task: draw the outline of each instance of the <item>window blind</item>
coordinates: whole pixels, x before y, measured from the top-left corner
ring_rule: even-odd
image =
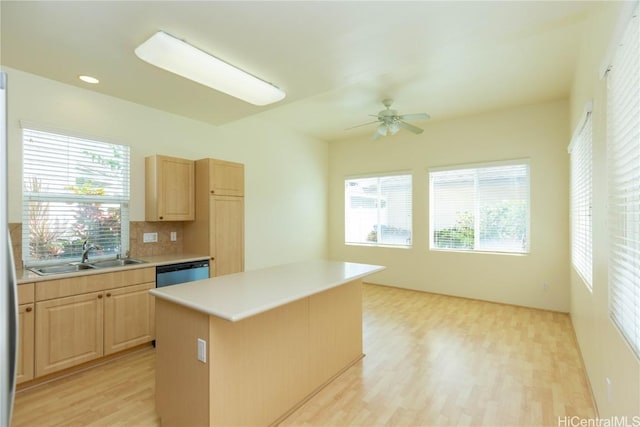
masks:
[[[437,170],[429,172],[430,186],[430,248],[435,249],[523,253],[528,252],[529,242],[529,163],[515,163],[490,166],[467,166],[455,169]]]
[[[592,289],[592,121],[591,108],[587,107],[584,119],[577,128],[569,148],[571,175],[570,187],[571,203],[571,254],[573,266],[588,287]]]
[[[608,129],[607,145],[608,165],[609,220],[609,306],[610,316],[630,345],[636,355],[640,358],[640,53],[640,41],[638,11],[637,5],[634,14],[626,28],[621,43],[614,55],[610,70],[607,77]]]
[[[23,136],[23,260],[26,265],[65,260],[81,260],[83,242],[87,240],[99,249],[93,251],[98,255],[116,255],[128,250],[128,222],[130,147],[24,128]]]
[[[345,243],[356,244],[407,246],[412,245],[412,175],[390,175],[359,178],[345,179]]]

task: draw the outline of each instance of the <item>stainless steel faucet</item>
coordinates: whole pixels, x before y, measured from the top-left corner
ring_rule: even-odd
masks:
[[[82,247],[83,249],[81,263],[84,263],[88,261],[88,254],[91,249],[95,249],[97,250],[101,248],[92,244],[90,245],[87,240],[85,240]]]

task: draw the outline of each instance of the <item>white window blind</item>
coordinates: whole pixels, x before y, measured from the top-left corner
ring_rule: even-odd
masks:
[[[437,170],[429,172],[430,184],[430,249],[481,251],[521,253],[529,252],[529,163],[511,163],[507,164],[477,166],[471,165],[454,169]]]
[[[345,179],[345,243],[357,244],[408,246],[412,245],[412,175],[391,175],[360,178],[353,178]]]
[[[129,231],[129,147],[24,128],[23,134],[23,260],[26,266],[50,262],[81,259],[83,242],[88,241],[99,249],[91,251],[93,256],[112,256],[123,253],[128,249]]]
[[[588,106],[583,119],[576,130],[569,148],[571,175],[570,187],[571,205],[571,248],[572,264],[587,286],[592,289],[592,118],[590,105]]]
[[[637,6],[633,17],[627,26],[619,46],[614,55],[610,70],[607,76],[608,84],[608,124],[607,150],[608,158],[609,228],[609,308],[611,317],[638,357],[640,357],[640,53],[640,41],[638,11]]]

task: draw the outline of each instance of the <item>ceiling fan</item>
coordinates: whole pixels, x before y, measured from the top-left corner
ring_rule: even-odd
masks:
[[[423,132],[423,129],[408,123],[404,120],[415,120],[430,119],[429,115],[425,113],[410,114],[398,115],[397,111],[390,108],[393,102],[393,99],[384,99],[382,102],[385,108],[376,115],[369,115],[377,118],[377,120],[352,127],[347,129],[351,129],[376,123],[378,123],[378,125],[372,139],[376,140],[388,134],[394,135],[401,129],[407,130],[415,134],[419,134]]]

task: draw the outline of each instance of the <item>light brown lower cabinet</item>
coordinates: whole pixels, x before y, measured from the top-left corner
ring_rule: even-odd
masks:
[[[20,304],[18,310],[19,315],[18,319],[19,325],[17,360],[17,371],[16,380],[17,384],[30,380],[34,378],[34,322],[35,316],[34,303],[28,304]]]
[[[49,281],[36,283],[35,296],[35,348],[32,353],[35,354],[35,378],[68,368],[151,341],[155,338],[155,325],[154,299],[147,291],[155,287],[155,268],[141,269]]]
[[[103,292],[96,292],[80,295],[44,301],[36,303],[36,331],[35,344],[36,348],[35,371],[36,376],[41,376],[80,364],[103,356]]]
[[[35,296],[35,288],[34,283],[25,283],[18,286],[18,320],[19,326],[17,340],[17,366],[16,383],[19,384],[34,378],[34,344],[35,334],[34,330],[35,312],[34,306]]]
[[[155,287],[155,283],[149,283],[105,291],[104,305],[104,354],[106,355],[154,340],[154,323],[155,319],[154,304],[154,298],[147,292]]]

